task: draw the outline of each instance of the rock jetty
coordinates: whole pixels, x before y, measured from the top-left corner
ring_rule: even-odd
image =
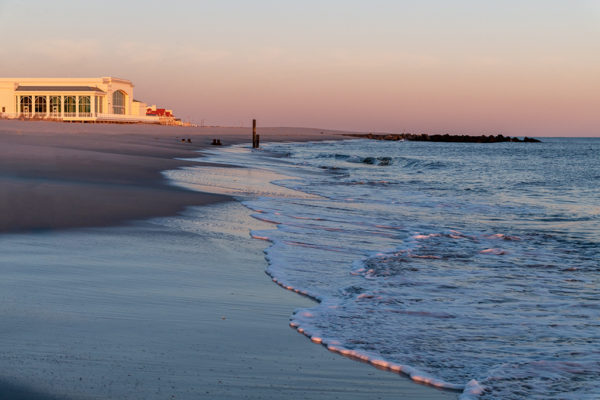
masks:
[[[519,142],[538,143],[540,140],[533,138],[525,137],[522,139],[515,137],[504,136],[500,134],[495,136],[491,135],[488,136],[484,135],[477,136],[461,135],[451,135],[447,134],[443,135],[436,134],[436,135],[404,133],[400,134],[370,134],[346,134],[346,136],[365,138],[376,140],[399,141],[403,140],[412,141],[446,142],[477,143]]]

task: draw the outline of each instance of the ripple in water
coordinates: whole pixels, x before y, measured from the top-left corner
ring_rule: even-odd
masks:
[[[409,375],[416,381],[462,391],[461,398],[498,399],[597,399],[600,395],[600,308],[599,185],[592,178],[600,174],[600,140],[553,140],[540,144],[479,144],[351,141],[328,143],[267,145],[270,151],[287,155],[283,160],[244,154],[235,162],[271,168],[302,179],[278,181],[279,185],[321,196],[301,199],[264,197],[243,202],[257,212],[257,218],[279,224],[276,229],[252,233],[256,237],[273,242],[266,252],[269,263],[268,273],[282,286],[320,300],[319,305],[295,312],[291,325],[317,342],[340,354],[372,363],[376,367]]]

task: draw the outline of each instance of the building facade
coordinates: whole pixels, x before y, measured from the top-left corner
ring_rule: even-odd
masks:
[[[86,122],[136,122],[159,123],[158,117],[146,114],[147,104],[133,99],[134,86],[131,81],[113,77],[100,77],[98,78],[0,78],[0,118],[23,118]]]

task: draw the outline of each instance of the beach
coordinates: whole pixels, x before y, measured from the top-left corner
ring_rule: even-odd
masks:
[[[419,385],[403,377],[329,352],[289,327],[289,319],[295,309],[314,306],[314,301],[278,287],[264,272],[267,265],[263,252],[268,243],[250,238],[249,230],[272,229],[272,225],[252,219],[248,209],[227,195],[189,191],[167,181],[161,172],[204,165],[200,162],[179,160],[198,157],[197,150],[208,149],[213,138],[219,138],[224,145],[250,142],[250,128],[184,128],[138,125],[95,125],[40,122],[0,121],[0,252],[0,292],[3,298],[0,308],[2,346],[0,350],[0,399],[134,399],[197,398],[300,399],[370,398],[457,399],[457,393]],[[304,128],[259,128],[262,142],[340,139],[340,132]],[[204,164],[208,175],[211,168],[229,168],[228,164]]]
[[[0,193],[0,208],[11,211],[0,214],[0,231],[20,231],[90,226],[109,226],[129,220],[174,214],[189,205],[207,204],[226,200],[225,197],[186,191],[168,184],[159,172],[197,164],[174,159],[197,156],[197,150],[209,147],[213,138],[220,138],[225,146],[250,141],[250,128],[186,128],[151,125],[75,124],[36,121],[32,122],[0,120],[0,183],[3,189]],[[260,132],[264,141],[300,141],[339,138],[342,132],[301,129],[270,128]]]

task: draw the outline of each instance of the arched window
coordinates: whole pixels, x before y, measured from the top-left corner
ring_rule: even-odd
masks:
[[[32,100],[31,96],[23,96],[22,98],[21,96],[20,108],[20,112],[22,113],[29,114],[33,111],[32,106]]]
[[[47,110],[47,106],[46,97],[44,96],[35,96],[35,113],[41,113],[45,114]]]
[[[76,97],[74,96],[65,96],[64,103],[64,110],[66,114],[71,114],[66,116],[75,116],[76,110]]]
[[[61,110],[61,100],[60,96],[51,96],[50,99],[50,110],[51,114],[56,115],[60,114]]]
[[[113,113],[116,114],[125,114],[125,94],[121,91],[115,91],[113,94]]]
[[[90,96],[80,96],[79,99],[79,112],[80,116],[83,116],[91,113],[91,105]]]

